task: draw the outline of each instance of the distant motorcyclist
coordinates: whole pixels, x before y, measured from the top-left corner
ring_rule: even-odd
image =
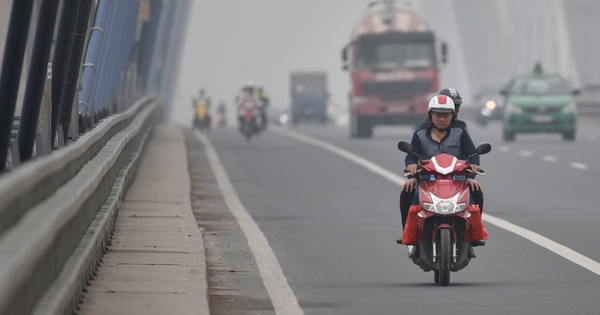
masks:
[[[226,106],[224,101],[220,101],[220,102],[217,108],[217,119],[216,119],[219,125],[224,126],[226,125]]]
[[[260,108],[259,106],[261,121],[261,129],[265,129],[267,125],[267,109],[270,104],[270,100],[268,95],[264,89],[264,85],[262,83],[258,83],[256,87],[257,96],[260,102]]]
[[[224,101],[221,101],[218,106],[217,111],[218,113],[225,114],[226,112],[226,106]]]
[[[211,121],[211,117],[210,112],[211,101],[209,97],[205,95],[205,88],[200,88],[198,92],[198,96],[192,97],[192,106],[195,112],[194,122],[194,126],[210,128]]]
[[[255,87],[251,84],[246,84],[243,88],[243,93],[237,97],[238,119],[240,123],[240,129],[244,122],[244,116],[246,110],[253,110],[255,111],[259,109],[260,103],[259,99],[255,94]]]

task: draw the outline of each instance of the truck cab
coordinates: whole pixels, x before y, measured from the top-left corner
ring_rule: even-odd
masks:
[[[398,1],[379,1],[371,4],[353,31],[351,41],[342,51],[343,67],[350,72],[351,90],[349,94],[350,136],[354,138],[367,138],[372,136],[373,127],[379,125],[398,125],[402,124],[418,126],[426,115],[428,97],[439,89],[439,74],[435,36],[425,21],[406,3]],[[442,63],[446,58],[446,46],[442,44]]]
[[[329,100],[329,94],[327,88],[327,76],[325,72],[316,71],[314,72],[293,72],[290,79],[291,105],[292,123],[297,124],[306,119],[315,120],[321,123],[327,122],[327,107]]]

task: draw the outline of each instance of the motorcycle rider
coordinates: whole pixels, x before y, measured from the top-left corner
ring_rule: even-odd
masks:
[[[465,128],[461,128],[456,122],[456,114],[455,105],[451,97],[444,94],[440,94],[433,97],[429,102],[428,121],[427,127],[415,131],[411,143],[415,152],[421,155],[422,159],[429,159],[437,154],[446,153],[453,155],[460,159],[465,159],[476,152],[473,142]],[[410,172],[409,179],[403,184],[400,199],[400,204],[402,220],[402,226],[404,230],[409,208],[413,204],[419,204],[418,199],[418,194],[415,193],[419,183],[417,179],[416,173],[418,166],[418,157],[413,154],[407,154],[405,161],[407,171]],[[474,155],[468,161],[474,171],[480,171],[478,155]],[[466,181],[470,188],[475,189],[480,188],[479,184],[474,178],[474,176],[469,176]],[[400,237],[396,243],[402,244]],[[472,245],[484,245],[478,242]]]
[[[210,129],[211,118],[210,111],[211,101],[209,97],[205,95],[205,89],[201,87],[198,92],[198,96],[192,97],[192,106],[196,114],[194,120],[194,125],[195,127],[200,117],[205,115],[206,122],[206,126]]]
[[[221,100],[217,108],[217,113],[218,117],[217,118],[219,125],[225,126],[226,124],[226,106],[224,101],[222,100]]]
[[[261,125],[261,129],[265,129],[267,125],[267,108],[270,104],[270,100],[268,95],[265,91],[264,89],[264,85],[262,83],[258,83],[256,87],[256,90],[257,96],[260,102],[260,106],[259,111],[260,109]]]
[[[242,126],[243,128],[245,110],[250,109],[255,110],[259,110],[259,100],[254,92],[255,88],[251,83],[244,85],[242,94],[237,97],[238,118],[240,125],[240,131],[242,131]]]
[[[457,116],[462,103],[462,99],[458,91],[453,88],[447,87],[438,91],[437,95],[445,95],[451,98],[455,106],[455,112],[454,119],[450,125],[461,128],[469,133],[468,125],[463,121],[458,119]],[[484,201],[481,186],[476,180],[469,181],[470,193],[476,204],[478,204],[481,212],[483,212]],[[413,199],[414,191],[409,191],[402,189],[400,197],[400,206],[402,213],[407,213]],[[426,129],[432,124],[431,119],[428,119],[422,123],[419,129]],[[405,222],[403,219],[402,226],[404,227]],[[465,155],[462,159],[466,159]]]

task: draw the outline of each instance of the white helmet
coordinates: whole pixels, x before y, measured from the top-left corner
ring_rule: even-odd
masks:
[[[455,111],[455,106],[453,100],[449,97],[445,95],[436,95],[429,101],[428,110],[429,113],[433,112],[444,113],[454,113]]]

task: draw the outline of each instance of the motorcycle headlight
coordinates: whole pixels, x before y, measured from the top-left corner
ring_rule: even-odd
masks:
[[[438,214],[447,215],[453,214],[464,211],[466,207],[466,203],[458,203],[459,195],[460,197],[460,192],[454,196],[448,199],[443,199],[438,197],[431,193],[430,194],[432,203],[424,202],[424,206],[426,211],[433,212]]]
[[[571,102],[571,103],[562,109],[561,112],[564,114],[575,114],[577,113],[577,109],[576,104],[575,102]]]
[[[497,105],[495,101],[493,100],[488,100],[485,105],[485,106],[489,111],[493,111],[496,107]]]
[[[522,114],[523,112],[522,108],[513,104],[509,102],[506,107],[506,112],[509,114]]]

